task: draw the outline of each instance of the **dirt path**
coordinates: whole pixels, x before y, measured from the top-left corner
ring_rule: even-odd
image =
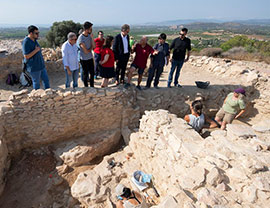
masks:
[[[206,81],[210,81],[212,85],[213,84],[221,85],[226,84],[236,84],[234,83],[225,83],[229,80],[225,80],[219,79],[215,76],[204,70],[198,72],[198,68],[193,67],[190,63],[186,63],[182,69],[181,71],[180,78],[179,80],[182,85],[188,85],[195,86],[194,80],[195,81],[199,81],[197,80]],[[64,70],[63,72],[49,73],[50,83],[52,88],[65,88],[65,75]],[[12,86],[6,85],[4,81],[1,81],[0,86],[0,102],[2,102],[6,101],[13,92],[21,91],[20,90],[18,85]],[[166,66],[162,75],[159,86],[162,87],[166,87],[167,85],[168,74],[170,69],[170,65]],[[101,88],[100,87],[101,83],[101,79],[97,79],[96,81],[95,79],[95,87]],[[137,75],[135,75],[132,80],[135,85],[137,82]],[[143,81],[141,85],[145,86],[147,77],[144,77]],[[84,87],[83,83],[79,78],[79,87]],[[114,86],[114,84],[110,84],[109,86]]]

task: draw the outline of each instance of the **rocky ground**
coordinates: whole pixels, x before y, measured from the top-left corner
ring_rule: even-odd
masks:
[[[96,157],[103,149],[107,151],[109,145],[119,137],[120,132],[116,131],[91,136],[97,138],[92,141],[102,138],[108,139],[108,143],[89,144],[89,137],[76,138],[72,141],[53,144],[39,149],[29,149],[14,157],[7,178],[7,182],[4,193],[0,198],[1,207],[6,208],[26,207],[41,208],[81,207],[108,208],[115,207],[116,197],[114,193],[114,187],[120,182],[135,188],[134,184],[130,180],[134,171],[141,170],[154,175],[154,184],[161,196],[156,198],[152,188],[146,189],[148,204],[153,207],[166,208],[188,207],[192,208],[207,207],[219,208],[232,207],[268,207],[270,202],[270,159],[270,104],[269,83],[270,69],[269,65],[262,63],[235,61],[202,57],[191,57],[190,61],[183,66],[179,82],[184,86],[178,90],[192,95],[196,89],[194,81],[210,81],[211,88],[243,85],[253,93],[248,98],[255,110],[248,118],[235,121],[224,131],[216,129],[203,139],[198,133],[193,130],[180,118],[164,110],[152,111],[146,111],[140,122],[139,129],[132,129],[132,134],[123,135],[126,145],[122,139],[111,153],[103,158]],[[52,88],[64,88],[65,76],[62,70],[48,70]],[[2,79],[0,86],[0,100],[4,103],[13,92],[19,91],[17,86],[6,86]],[[155,89],[140,92],[137,97],[141,103],[148,102],[148,98],[157,94]],[[160,81],[160,92],[166,88],[169,66],[166,66]],[[59,62],[57,52],[51,57],[51,51],[46,51],[48,59]],[[99,88],[102,80],[98,79],[94,84]],[[215,100],[218,95],[207,100]],[[141,85],[145,86],[145,77]],[[79,87],[84,86],[80,80]],[[132,83],[136,83],[136,75]],[[110,87],[115,86],[111,82]]]

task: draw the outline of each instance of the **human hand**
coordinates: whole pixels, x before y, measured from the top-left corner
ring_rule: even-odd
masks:
[[[42,49],[38,46],[37,45],[35,49],[36,51],[37,52],[38,52]]]
[[[94,36],[92,32],[90,35],[90,37],[93,39]]]
[[[168,60],[172,63],[173,59]]]
[[[190,59],[188,58],[187,58],[183,61],[186,62]]]
[[[153,55],[157,55],[159,52],[158,50],[154,50]]]

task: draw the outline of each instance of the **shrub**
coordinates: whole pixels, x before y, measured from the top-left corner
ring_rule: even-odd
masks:
[[[206,49],[202,49],[200,52],[200,55],[203,56],[213,57],[217,57],[221,56],[222,52],[222,49],[220,48],[204,48]]]

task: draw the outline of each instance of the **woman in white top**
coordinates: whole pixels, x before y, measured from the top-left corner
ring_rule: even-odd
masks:
[[[119,200],[116,204],[116,208],[148,208],[148,206],[143,196],[141,196],[138,192],[132,191],[128,188],[121,184],[118,184],[115,190]]]
[[[198,100],[194,101],[193,101],[190,107],[191,113],[191,114],[185,116],[184,119],[188,124],[198,132],[200,133],[205,123],[205,117],[203,113],[202,114],[203,104]]]

